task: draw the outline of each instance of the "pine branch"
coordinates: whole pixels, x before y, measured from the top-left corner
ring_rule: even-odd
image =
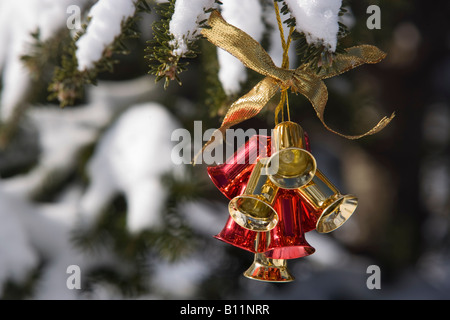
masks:
[[[204,193],[205,183],[193,178],[193,172],[188,172],[185,178],[181,179],[175,177],[170,172],[160,179],[168,192],[168,196],[160,213],[163,218],[162,228],[144,230],[138,234],[131,234],[126,227],[127,207],[126,199],[122,195],[118,195],[115,199],[102,210],[97,221],[89,227],[81,226],[73,231],[71,239],[75,246],[93,253],[98,252],[105,248],[113,251],[125,261],[134,261],[138,258],[146,255],[150,250],[160,257],[170,261],[174,261],[188,253],[194,248],[195,242],[194,232],[185,219],[178,211],[183,203],[202,197]]]
[[[156,9],[157,14],[160,16],[160,19],[154,22],[152,26],[153,34],[154,38],[147,42],[146,54],[145,58],[149,61],[149,73],[156,76],[155,83],[165,78],[164,88],[167,88],[170,82],[174,80],[180,85],[182,85],[179,74],[186,70],[189,63],[186,59],[195,59],[200,53],[197,42],[200,36],[197,37],[192,40],[186,40],[188,50],[181,56],[174,54],[174,49],[172,44],[174,40],[174,36],[170,32],[170,22],[175,10],[175,0],[170,0],[166,3],[159,3]],[[199,23],[200,28],[206,27],[207,19]],[[215,3],[222,4],[220,1],[216,0]],[[208,13],[209,9],[204,12]]]
[[[66,30],[61,30],[53,37],[45,41],[41,41],[40,30],[38,29],[31,34],[34,42],[29,45],[28,53],[19,58],[29,71],[32,79],[42,81],[43,78],[47,79],[48,75],[44,73],[53,68],[58,64],[59,55],[63,52],[63,49],[68,42],[70,38]]]
[[[175,0],[170,0],[166,3],[159,3],[156,10],[161,19],[154,22],[152,26],[153,34],[153,39],[147,42],[148,46],[144,51],[148,53],[145,57],[149,62],[149,74],[152,74],[156,76],[155,82],[165,79],[164,89],[168,87],[170,81],[176,80],[180,86],[182,84],[178,74],[186,70],[188,63],[180,61],[180,57],[173,54],[173,49],[169,43],[175,38],[170,34],[169,27],[170,21],[175,9]],[[195,58],[199,52],[193,48],[193,43],[189,43],[190,50],[187,54],[187,57]]]
[[[135,3],[136,9],[136,14],[121,23],[121,32],[110,45],[104,49],[101,59],[95,63],[94,68],[83,71],[78,70],[78,63],[76,55],[76,41],[86,32],[87,24],[82,25],[82,29],[66,47],[61,61],[61,65],[55,69],[52,81],[48,89],[50,93],[49,100],[57,99],[62,107],[74,104],[76,100],[84,97],[84,89],[86,85],[96,85],[98,73],[107,72],[113,73],[114,67],[118,62],[114,57],[117,55],[125,55],[129,53],[124,42],[128,39],[139,37],[139,33],[136,29],[136,24],[139,19],[138,12],[150,12],[150,8],[146,0],[139,0]]]
[[[178,75],[184,68],[185,66],[179,63],[179,57],[173,56],[169,43],[174,37],[170,35],[169,28],[170,21],[175,9],[175,0],[170,0],[166,3],[160,3],[157,5],[156,12],[162,18],[159,20],[154,22],[152,26],[153,34],[153,39],[147,42],[148,46],[145,50],[149,54],[144,57],[150,61],[149,67],[150,67],[149,73],[156,76],[156,82],[160,81],[163,78],[167,79],[164,86],[166,89],[171,79],[172,80],[177,80],[181,85]]]
[[[201,43],[202,49],[202,69],[204,73],[203,82],[204,80],[205,86],[204,99],[205,109],[209,111],[208,117],[223,116],[230,104],[230,99],[225,92],[221,83],[218,77],[219,67],[216,47],[206,41]]]

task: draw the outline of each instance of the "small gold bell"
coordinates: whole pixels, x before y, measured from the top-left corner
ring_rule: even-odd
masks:
[[[229,211],[236,223],[245,228],[254,231],[269,231],[275,227],[278,222],[279,217],[272,205],[274,202],[279,188],[271,182],[266,173],[266,166],[267,158],[262,158],[256,164],[251,174],[247,185],[242,195],[233,198],[229,203]]]
[[[295,278],[290,273],[287,267],[287,260],[281,259],[272,259],[265,256],[264,253],[256,253],[254,256],[254,260],[252,265],[244,272],[244,276],[251,279],[260,281],[271,282],[292,282]]]
[[[316,161],[312,154],[305,149],[305,141],[304,132],[299,124],[289,121],[284,121],[277,125],[274,129],[273,137],[272,154],[267,163],[269,177],[274,184],[283,189],[296,189],[306,184],[312,180],[315,174],[316,168]]]
[[[316,170],[316,175],[310,183],[298,189],[297,190],[299,194],[316,212],[317,216],[316,230],[321,233],[328,233],[335,230],[344,224],[350,217],[356,209],[358,201],[356,197],[352,195],[342,195],[339,191],[320,170]]]

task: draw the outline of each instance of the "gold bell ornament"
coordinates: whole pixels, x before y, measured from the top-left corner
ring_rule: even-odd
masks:
[[[295,277],[291,275],[287,267],[287,260],[281,259],[273,259],[269,258],[263,253],[256,253],[254,256],[254,260],[251,266],[244,272],[244,276],[251,279],[260,281],[269,282],[290,282],[295,280]]]
[[[270,181],[266,172],[267,158],[261,158],[256,164],[251,174],[246,187],[242,195],[233,198],[229,203],[229,213],[237,224],[244,228],[257,232],[269,231],[275,227],[278,222],[279,217],[272,205],[273,205],[279,188]]]
[[[275,126],[272,139],[272,154],[267,163],[267,168],[270,180],[277,186],[284,189],[297,189],[309,183],[313,178],[317,167],[315,158],[305,148],[305,136],[302,127],[296,123],[289,121],[283,121]]]
[[[291,274],[287,267],[287,259],[275,259],[267,256],[265,252],[260,252],[256,251],[254,255],[254,259],[252,265],[242,274],[246,277],[250,279],[266,282],[289,282],[294,281],[295,277]],[[255,250],[260,246],[260,241],[263,239],[270,238],[269,232],[258,232],[254,242]]]
[[[328,233],[334,231],[345,223],[350,217],[356,209],[358,200],[354,195],[342,195],[340,192],[320,170],[316,170],[316,174],[310,183],[296,190],[301,197],[312,209],[317,218],[316,229],[319,233]]]

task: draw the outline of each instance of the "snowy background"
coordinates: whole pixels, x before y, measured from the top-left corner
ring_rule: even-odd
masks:
[[[325,131],[309,107],[300,108],[295,115],[309,134],[313,152],[322,170],[341,188],[358,196],[360,203],[354,217],[332,235],[319,235],[314,230],[305,236],[317,252],[306,258],[289,262],[288,266],[297,281],[287,284],[268,284],[249,280],[241,275],[253,261],[253,256],[212,238],[223,228],[228,217],[227,202],[207,178],[205,166],[174,165],[170,157],[174,143],[170,140],[173,130],[203,120],[214,128],[220,125],[218,118],[210,119],[201,107],[204,93],[200,56],[182,76],[183,86],[171,85],[167,91],[149,75],[142,57],[145,43],[151,36],[152,15],[143,16],[139,26],[142,37],[131,44],[131,54],[120,58],[120,63],[113,74],[100,74],[98,86],[88,86],[84,99],[75,106],[62,109],[38,95],[29,96],[37,84],[21,61],[33,40],[30,34],[39,28],[43,40],[51,38],[57,31],[66,28],[68,5],[92,6],[90,30],[79,41],[77,54],[80,70],[92,67],[104,45],[119,33],[121,20],[135,13],[130,1],[46,0],[0,1],[0,118],[3,123],[12,118],[16,109],[27,106],[13,138],[0,148],[0,296],[6,299],[187,299],[212,298],[269,299],[450,299],[450,248],[449,244],[450,180],[449,146],[450,136],[450,26],[444,8],[417,1],[413,7],[407,1],[377,1],[382,11],[382,30],[368,30],[365,23],[368,16],[365,11],[371,1],[352,3],[351,23],[358,42],[375,44],[388,53],[388,57],[378,66],[327,82],[330,93],[330,117],[344,118],[355,112],[355,121],[370,114],[375,122],[382,115],[395,111],[397,116],[389,127],[375,137],[357,141],[346,141]],[[319,19],[326,17],[333,26],[340,1],[324,1],[327,15],[316,17],[325,8],[313,6],[314,1],[303,1],[305,7],[295,7],[300,1],[288,1],[312,43],[319,38],[333,49],[335,32]],[[275,22],[258,2],[223,0],[223,16],[258,39],[262,39],[261,26]],[[203,197],[176,200],[176,216],[166,215],[167,204],[174,196],[162,179],[169,172],[176,178],[194,180],[202,185]],[[218,50],[219,78],[227,94],[238,93],[247,78],[243,65]],[[191,242],[193,247],[175,258],[159,253],[167,248],[154,237],[166,234],[168,221],[176,226],[187,225],[192,231],[186,240],[182,228],[168,231],[181,242]],[[69,265],[79,265],[82,271],[82,290],[68,290],[66,283]],[[368,267],[374,264],[381,268],[381,290],[369,290],[366,285]],[[92,231],[100,244],[88,249],[75,240],[79,230]],[[138,256],[129,257],[142,238],[149,231],[153,236]],[[275,40],[267,50],[279,65],[280,47]],[[250,127],[270,127],[261,118],[243,125]],[[359,109],[340,113],[349,101],[356,103]],[[180,22],[184,26],[191,16],[183,11],[178,11]],[[179,55],[184,54],[181,35],[175,44]],[[213,1],[198,1],[199,7],[212,5]],[[375,94],[376,102],[365,98],[367,94]],[[174,34],[187,31],[171,26]]]

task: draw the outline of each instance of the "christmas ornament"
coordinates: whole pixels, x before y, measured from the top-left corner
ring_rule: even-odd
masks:
[[[305,206],[301,205],[301,196],[294,190],[277,188],[277,192],[268,212],[275,212],[278,218],[275,224],[274,220],[269,220],[276,225],[268,231],[256,231],[250,226],[242,223],[234,217],[235,207],[229,206],[230,215],[226,224],[221,232],[215,238],[239,248],[254,253],[254,261],[250,268],[243,274],[248,278],[261,281],[274,282],[289,282],[295,280],[287,268],[287,260],[305,257],[315,252],[314,248],[306,241],[303,225],[311,225],[317,220],[317,216],[305,216],[304,211]],[[234,175],[240,176],[239,182],[247,185],[252,185],[251,176],[246,174],[248,180],[242,179],[242,172],[246,172],[250,168],[259,175],[265,163],[260,161],[255,165],[250,165],[248,156],[245,165],[232,162],[241,160],[253,150],[260,140],[258,136],[255,136],[236,152],[234,156],[226,161],[226,165],[220,165],[216,167],[208,167],[209,175],[216,185],[228,198],[235,199],[240,197],[233,197],[236,193],[234,185],[236,180],[231,179],[227,182],[223,177],[223,168],[239,166],[240,170],[233,171]],[[256,200],[257,206],[247,208],[247,214],[259,218],[260,208]],[[243,220],[254,222],[252,218]],[[272,139],[263,139],[270,143]],[[263,209],[268,205],[264,202],[260,203],[264,203]],[[269,181],[266,176],[264,182]],[[245,195],[245,189],[241,192]],[[220,172],[217,167],[222,168]],[[270,146],[264,150],[269,150]],[[256,214],[251,211],[255,210]],[[265,157],[261,159],[269,159]]]
[[[275,259],[292,259],[301,258],[312,254],[316,251],[307,241],[305,237],[305,232],[302,221],[304,213],[301,203],[301,199],[294,191],[290,190],[280,189],[274,208],[278,213],[280,218],[276,227],[266,235],[266,256]]]
[[[277,213],[272,207],[279,189],[276,185],[271,182],[267,173],[267,157],[259,160],[253,169],[243,194],[232,199],[229,204],[229,211],[234,220],[241,226],[247,229],[255,231],[268,231],[272,229],[277,225],[279,217]]]
[[[262,157],[266,157],[270,155],[270,137],[258,135],[254,135],[241,147],[235,152],[233,156],[226,160],[225,163],[215,166],[208,167],[207,170],[209,176],[215,185],[227,198],[231,199],[241,194],[245,189],[249,177],[257,161]]]
[[[272,173],[269,176],[270,180],[277,186],[284,189],[296,189],[309,183],[314,176],[316,169],[316,159],[305,149],[305,139],[303,129],[296,123],[289,121],[284,121],[275,127],[273,135],[273,153],[267,162],[267,166]]]
[[[269,232],[256,232],[239,225],[231,215],[223,229],[215,238],[242,249],[255,253],[265,253],[268,257],[280,259],[289,259],[298,258],[312,254],[315,250],[305,240],[304,233],[314,229],[317,219],[316,215],[306,215],[305,208],[295,190],[280,190],[276,197],[273,207],[277,213],[279,220],[276,226]],[[249,171],[256,167],[251,162],[251,153],[254,158],[270,156],[271,142],[271,137],[255,135],[229,159],[222,165],[207,167],[209,176],[219,190],[229,199],[235,198],[238,194],[236,190],[243,192],[243,188],[238,188],[239,183],[246,186],[249,178]],[[258,148],[262,151],[256,157],[256,152]],[[306,230],[302,230],[302,225],[307,226]],[[240,177],[235,180],[231,177]],[[227,175],[223,172],[232,173]]]
[[[295,70],[284,68],[287,63],[283,63],[283,67],[277,67],[273,62],[270,56],[258,42],[241,30],[227,23],[222,17],[218,11],[213,11],[208,21],[208,28],[202,29],[202,34],[208,41],[239,59],[244,65],[266,77],[247,93],[232,104],[227,112],[221,125],[218,130],[223,136],[226,129],[243,121],[255,117],[280,89],[285,94],[289,88],[295,93],[299,93],[305,96],[310,102],[315,110],[318,117],[322,123],[329,131],[349,139],[357,139],[377,133],[387,126],[394,117],[394,113],[389,117],[382,118],[375,127],[363,134],[357,135],[345,135],[337,132],[328,127],[324,120],[324,115],[328,94],[326,86],[322,80],[341,74],[365,63],[372,64],[380,62],[386,55],[376,47],[368,45],[364,45],[348,48],[344,54],[336,53],[331,66],[327,68],[322,68],[318,74],[307,64],[302,65]],[[204,148],[217,140],[211,139],[205,144]]]
[[[251,279],[267,282],[292,282],[295,278],[289,271],[287,267],[287,261],[282,259],[273,259],[269,258],[263,254],[257,253],[254,257],[254,261],[252,265],[244,272],[244,276]]]
[[[311,207],[318,219],[316,228],[319,233],[327,233],[335,230],[341,226],[344,222],[348,220],[355,210],[357,205],[357,198],[352,195],[341,195],[339,191],[326,177],[323,173],[317,170],[316,175],[311,183],[297,190],[302,199]]]
[[[365,45],[349,48],[343,53],[334,53],[333,63],[317,71],[307,62],[294,70],[289,69],[288,47],[291,41],[292,28],[287,40],[284,39],[277,3],[274,1],[284,51],[282,66],[277,67],[259,43],[241,30],[227,23],[216,10],[212,12],[208,21],[208,27],[202,30],[203,36],[213,44],[235,56],[247,67],[265,76],[254,88],[233,103],[227,112],[221,125],[204,146],[203,151],[208,145],[219,143],[214,137],[236,124],[256,116],[278,91],[282,92],[280,102],[275,110],[275,125],[271,137],[255,135],[222,165],[207,167],[209,176],[218,189],[229,199],[229,215],[226,225],[215,238],[236,247],[253,253],[253,264],[243,273],[246,278],[269,282],[292,282],[294,277],[287,268],[288,260],[306,257],[314,253],[315,249],[307,241],[305,234],[313,230],[322,233],[329,233],[340,227],[349,219],[356,209],[358,201],[354,195],[343,195],[317,167],[317,163],[311,151],[309,137],[300,125],[290,120],[288,97],[288,89],[295,93],[300,93],[308,98],[320,120],[327,129],[348,139],[356,139],[379,132],[395,117],[383,118],[375,127],[363,134],[350,136],[335,132],[326,125],[323,116],[328,96],[327,89],[322,80],[345,72],[365,63],[377,63],[386,56],[377,47]],[[287,111],[287,120],[285,120],[285,106]],[[282,120],[278,124],[280,112]]]

